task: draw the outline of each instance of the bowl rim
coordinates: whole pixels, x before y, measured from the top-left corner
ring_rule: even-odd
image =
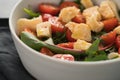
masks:
[[[53,57],[42,54],[38,54],[41,52],[36,51],[25,44],[21,41],[17,35],[17,33],[16,33],[12,23],[13,15],[14,12],[17,7],[23,0],[19,0],[15,5],[11,11],[9,18],[9,25],[10,31],[12,35],[12,39],[14,37],[20,44],[26,48],[26,50],[29,50],[30,51],[34,54],[44,58],[45,59],[49,59],[49,61],[50,61],[58,63],[66,64],[75,65],[101,65],[115,63],[116,62],[120,62],[120,58],[113,59],[109,60],[95,61],[87,61],[89,62],[81,61],[66,61],[59,59],[53,58]]]

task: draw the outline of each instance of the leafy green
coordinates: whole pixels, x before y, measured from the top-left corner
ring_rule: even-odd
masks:
[[[96,39],[90,47],[90,48],[86,50],[86,52],[88,55],[92,55],[96,54],[97,50],[98,52],[98,48],[100,41],[100,39]]]
[[[97,33],[93,32],[92,33],[92,40],[94,41],[95,40],[102,35],[106,33],[103,29],[102,31]]]
[[[33,18],[33,17],[37,17],[41,14],[40,13],[36,13],[34,12],[30,9],[24,8],[24,12],[28,14],[29,16]]]
[[[85,61],[98,61],[103,60],[107,60],[107,58],[106,54],[98,54],[100,55],[91,56],[93,57],[90,56],[85,58]]]
[[[82,12],[85,8],[81,2],[81,0],[75,0],[74,2],[78,4],[81,11]]]
[[[106,60],[107,59],[107,55],[106,55],[105,51],[99,51],[99,47],[100,39],[96,39],[93,43],[87,51],[86,49],[86,54],[88,55],[85,59],[85,61],[93,61]]]
[[[58,32],[56,33],[52,36],[54,44],[57,44],[67,42],[66,36],[65,32],[62,33]]]

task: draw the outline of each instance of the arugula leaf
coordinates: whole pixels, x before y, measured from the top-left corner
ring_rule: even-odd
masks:
[[[99,45],[100,41],[100,39],[96,39],[90,47],[90,48],[86,50],[86,54],[91,55],[95,55],[98,50]]]
[[[106,60],[108,59],[106,54],[105,51],[101,51],[103,50],[99,51],[99,47],[100,39],[96,39],[93,43],[87,51],[86,49],[86,54],[88,55],[85,59],[85,61],[93,61]]]
[[[52,37],[54,44],[57,44],[67,42],[65,31],[64,33],[57,32],[57,33],[52,36]]]
[[[78,4],[81,12],[86,8],[84,7],[82,3],[81,5],[81,0],[75,0],[74,2]]]
[[[24,12],[28,14],[29,16],[33,18],[33,17],[37,17],[41,14],[40,13],[36,13],[29,9],[25,8],[24,7]]]
[[[84,59],[86,60],[84,61],[94,61],[107,60],[108,59],[106,54],[98,54],[100,55],[91,56],[93,57],[89,56]]]

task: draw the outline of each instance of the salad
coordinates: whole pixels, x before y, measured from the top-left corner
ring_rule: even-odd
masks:
[[[117,5],[111,0],[106,0],[102,1],[99,5],[95,5],[91,0],[83,0],[67,1],[61,0],[61,2],[57,5],[50,3],[40,3],[37,8],[37,11],[31,10],[33,9],[25,8],[23,9],[24,11],[29,17],[23,18],[18,19],[17,24],[17,33],[21,40],[27,45],[33,49],[45,55],[50,56],[54,58],[61,59],[67,61],[96,61],[107,60],[111,59],[120,58],[120,28],[119,21],[120,21],[119,17],[119,13],[117,7]]]

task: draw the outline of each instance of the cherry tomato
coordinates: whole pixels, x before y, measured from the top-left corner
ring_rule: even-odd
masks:
[[[105,34],[101,36],[102,41],[103,39],[104,44],[108,45],[114,42],[116,38],[116,32],[115,31],[111,31],[111,32]]]
[[[42,48],[41,48],[40,52],[43,54],[50,56],[51,56],[55,55],[48,49],[44,47]]]
[[[84,16],[80,13],[72,19],[73,22],[80,23],[85,23],[86,21]]]
[[[59,12],[59,8],[50,4],[40,4],[39,6],[39,10],[41,13],[45,13],[53,15],[57,15]]]
[[[77,8],[79,8],[79,5],[74,2],[68,1],[63,2],[60,6],[60,10],[67,7],[74,6]]]
[[[120,35],[118,35],[115,41],[115,44],[117,48],[120,48]]]
[[[64,48],[66,48],[73,49],[74,42],[70,42],[66,43],[62,43],[56,45]]]
[[[101,22],[103,22],[105,31],[109,32],[110,31],[114,29],[118,24],[118,22],[117,18],[110,18],[112,19],[108,19]]]
[[[42,14],[42,17],[43,21],[48,21],[49,18],[53,16],[49,14]]]
[[[72,33],[68,28],[66,31],[66,37],[69,42],[75,42],[76,40],[71,37]]]
[[[50,17],[48,21],[51,23],[51,29],[53,33],[60,32],[64,32],[65,29],[63,24],[59,21],[58,17]]]
[[[73,56],[70,54],[56,54],[52,57],[57,58],[63,60],[70,61],[74,61],[75,60]]]

